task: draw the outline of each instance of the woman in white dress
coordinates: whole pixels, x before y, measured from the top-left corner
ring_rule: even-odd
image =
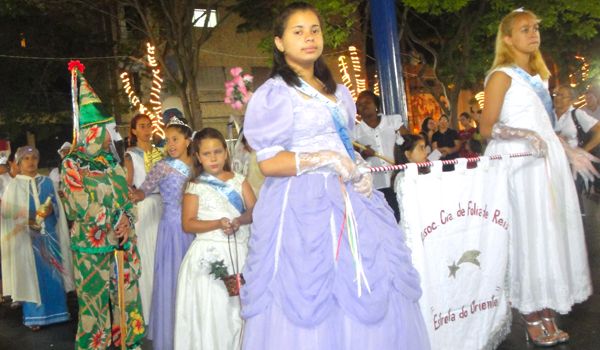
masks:
[[[137,245],[140,257],[142,273],[139,279],[139,288],[141,297],[143,314],[145,322],[149,323],[153,288],[154,266],[154,260],[158,228],[162,210],[162,202],[158,189],[156,192],[137,203],[138,219],[135,225],[135,230],[137,234]],[[127,181],[129,186],[139,188],[146,178],[147,174],[155,163],[163,158],[163,153],[152,144],[152,125],[151,120],[147,115],[138,114],[131,119],[129,140],[130,146],[126,152],[124,164],[127,171]]]
[[[590,296],[592,290],[582,223],[574,184],[565,150],[553,129],[556,118],[553,111],[547,83],[550,74],[539,51],[540,37],[537,17],[532,12],[520,9],[508,14],[500,23],[497,35],[495,61],[486,79],[485,94],[485,104],[481,121],[481,135],[491,139],[485,154],[506,154],[531,151],[536,157],[513,158],[510,162],[511,170],[509,185],[512,214],[510,245],[511,298],[512,306],[519,310],[527,327],[527,337],[537,346],[550,346],[567,341],[570,335],[558,329],[555,322],[555,312],[567,314],[574,303],[582,302]]]
[[[176,306],[175,337],[175,349],[180,350],[186,349],[227,350],[239,349],[241,344],[243,323],[240,314],[240,301],[238,296],[230,296],[224,283],[211,274],[211,263],[222,261],[226,268],[228,275],[239,273],[244,266],[247,254],[247,245],[255,198],[252,188],[242,175],[231,171],[225,140],[218,130],[207,127],[196,134],[193,142],[194,160],[197,178],[189,183],[183,198],[182,223],[185,232],[197,234],[186,254],[179,271]]]

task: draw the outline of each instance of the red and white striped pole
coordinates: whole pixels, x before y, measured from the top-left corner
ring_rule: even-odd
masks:
[[[397,164],[399,165],[381,166],[377,166],[368,168],[368,172],[374,173],[375,172],[383,172],[400,170],[404,170],[408,168],[407,164]],[[523,152],[521,153],[514,153],[506,155],[495,155],[489,156],[489,160],[497,160],[501,159],[505,157],[512,158],[533,156],[532,152]],[[429,161],[430,162],[414,163],[418,168],[434,166],[437,163]],[[467,163],[475,163],[480,161],[482,157],[472,157],[470,158],[463,158],[467,160]],[[442,160],[441,164],[445,165],[452,164],[458,164],[458,159],[454,159],[452,160]]]

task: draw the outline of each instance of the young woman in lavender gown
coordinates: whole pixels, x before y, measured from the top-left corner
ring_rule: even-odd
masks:
[[[368,175],[361,175],[365,162],[353,151],[350,136],[356,111],[351,95],[345,87],[335,83],[321,56],[323,49],[322,21],[314,7],[305,3],[292,3],[283,10],[274,24],[274,65],[270,79],[257,90],[248,105],[244,128],[250,146],[257,151],[259,165],[266,178],[254,209],[248,255],[243,273],[246,282],[241,291],[242,317],[246,320],[243,343],[243,349],[429,349],[428,335],[417,303],[421,293],[418,274],[412,265],[410,252],[404,242],[404,236],[382,194],[372,190],[372,178]],[[353,218],[350,227],[344,222],[345,218]]]

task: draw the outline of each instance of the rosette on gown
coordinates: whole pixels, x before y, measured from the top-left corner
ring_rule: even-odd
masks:
[[[418,304],[421,293],[418,274],[411,263],[411,254],[404,242],[404,236],[382,194],[376,191],[368,198],[354,191],[350,184],[341,184],[337,176],[324,168],[298,176],[266,178],[253,213],[252,233],[244,275],[246,282],[241,291],[242,315],[246,321],[243,349],[403,349],[412,350],[429,349],[429,342]],[[244,128],[247,139],[261,161],[274,156],[280,151],[307,152],[331,150],[347,155],[343,144],[336,131],[329,109],[318,100],[306,98],[279,78],[272,78],[257,90],[248,106]],[[370,293],[364,284],[359,297],[355,267],[346,233],[341,238],[337,260],[338,239],[344,214],[343,185],[348,194],[358,223],[359,249],[365,274],[370,288]],[[349,91],[339,84],[335,96],[349,128],[354,126],[355,107]]]
[[[545,158],[522,157],[510,159],[509,197],[513,214],[510,243],[511,304],[522,313],[529,313],[550,307],[560,313],[568,313],[574,303],[582,302],[591,295],[592,289],[584,235],[578,199],[570,167],[563,148],[553,129],[544,105],[529,84],[509,66],[498,69],[512,78],[511,85],[506,94],[498,121],[510,127],[532,130],[538,133],[545,141],[549,149]],[[532,151],[527,140],[491,140],[486,149],[486,155],[518,153]],[[538,75],[532,78],[542,82]]]

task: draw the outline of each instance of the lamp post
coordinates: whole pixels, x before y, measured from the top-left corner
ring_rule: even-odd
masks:
[[[399,114],[403,116],[404,120],[404,125],[408,126],[407,113],[407,103],[404,86],[400,53],[400,46],[398,32],[395,3],[395,0],[370,0],[371,16],[371,21],[373,36],[375,55],[377,62],[379,81],[380,94],[384,114]]]

